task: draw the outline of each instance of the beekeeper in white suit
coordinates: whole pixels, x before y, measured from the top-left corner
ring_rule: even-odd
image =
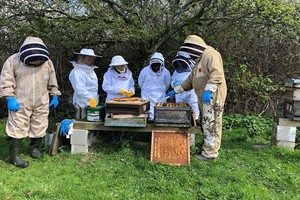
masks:
[[[86,116],[86,112],[85,108],[92,102],[98,103],[99,98],[98,89],[98,79],[94,70],[98,67],[96,66],[101,56],[97,56],[92,49],[83,48],[79,53],[74,52],[74,59],[72,59],[71,63],[74,67],[69,75],[69,79],[71,83],[74,90],[73,99],[73,104],[76,109],[76,119],[84,119]]]
[[[117,55],[112,58],[112,59],[108,69],[103,78],[102,89],[107,93],[106,102],[113,98],[119,98],[130,97],[134,95],[135,93],[134,81],[132,75],[132,73],[128,67],[128,63],[122,56],[118,55]]]
[[[149,120],[153,120],[154,118],[154,107],[157,102],[161,102],[162,99],[166,97],[166,92],[170,86],[171,78],[171,76],[169,70],[164,67],[164,58],[162,54],[158,52],[155,52],[152,56],[150,60],[149,65],[143,68],[140,73],[138,79],[138,83],[141,89],[141,98],[144,100],[150,100],[150,109],[148,113],[150,115],[148,116]]]
[[[49,106],[55,108],[59,105],[58,97],[61,93],[59,91],[54,67],[52,62],[49,58],[49,54],[46,46],[40,38],[31,36],[26,38],[18,53],[15,53],[6,60],[3,66],[0,79],[0,98],[6,96],[8,112],[8,117],[6,125],[6,132],[9,138],[9,162],[18,167],[24,168],[28,166],[28,162],[20,158],[20,154],[22,139],[28,137],[30,138],[30,157],[39,159],[41,157],[40,146],[43,137],[45,136],[48,125]]]
[[[190,55],[184,52],[179,52],[181,53],[178,53],[174,59],[173,58],[172,64],[175,70],[172,76],[171,77],[171,84],[172,88],[174,88],[179,85],[188,78],[195,64],[195,62],[190,56]],[[182,93],[175,94],[175,97],[176,103],[188,103],[195,114],[195,119],[199,119],[199,109],[197,97],[193,88],[192,90],[182,92]]]
[[[132,73],[128,67],[128,63],[121,55],[117,55],[112,58],[112,59],[108,69],[103,78],[102,89],[107,93],[106,102],[107,102],[113,98],[122,98],[134,96],[135,92],[134,80],[132,76]],[[123,132],[110,132],[109,137],[109,142],[112,143],[123,140]],[[106,116],[109,116],[108,112]]]

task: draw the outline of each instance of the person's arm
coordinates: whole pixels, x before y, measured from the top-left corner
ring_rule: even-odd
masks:
[[[217,89],[218,85],[222,84],[222,81],[225,80],[224,77],[223,62],[220,53],[215,50],[211,50],[205,54],[203,58],[205,65],[203,66],[206,66],[208,70],[208,79],[207,83],[204,89],[212,92],[215,92]]]
[[[50,94],[50,95],[54,96],[61,95],[61,93],[58,89],[58,85],[57,80],[55,69],[51,60],[46,61],[49,63],[50,71],[48,84],[47,88],[48,86],[48,90]]]
[[[224,76],[223,63],[220,53],[213,49],[212,50],[208,50],[203,56],[203,61],[204,65],[207,69],[208,73],[208,80],[206,85],[205,86],[204,91],[202,97],[202,102],[205,104],[209,104],[211,101],[213,94],[217,90],[218,86],[222,84],[223,80],[225,80]]]
[[[193,89],[192,81],[193,81],[194,72],[192,72],[187,78],[185,81],[184,81],[178,86],[176,87],[181,87],[184,91],[188,91],[192,89]],[[192,70],[194,71],[194,69]],[[195,67],[196,69],[196,66]]]
[[[0,98],[2,97],[6,97],[15,96],[14,90],[15,92],[16,82],[14,72],[13,64],[12,61],[12,57],[11,57],[7,59],[4,64],[1,72],[0,83]]]
[[[169,71],[167,71],[164,81],[165,87],[165,91],[167,91],[169,89],[171,81],[171,76]]]
[[[138,79],[138,84],[141,89],[143,88],[143,85],[145,80],[145,76],[144,69],[140,72]]]
[[[133,92],[132,95],[136,94],[135,93],[135,85],[134,80],[131,76],[130,82],[129,91],[131,90]]]
[[[123,89],[118,87],[117,89],[116,87],[112,82],[108,73],[105,73],[103,79],[102,88],[106,93],[113,94],[120,94],[120,89]]]
[[[90,98],[93,98],[93,96],[87,89],[85,85],[86,80],[85,79],[84,74],[79,71],[75,70],[73,71],[72,71],[69,78],[71,83],[74,90],[82,99],[86,99],[87,103]]]

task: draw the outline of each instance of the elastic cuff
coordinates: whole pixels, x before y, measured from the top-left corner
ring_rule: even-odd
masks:
[[[14,96],[9,96],[5,97],[7,99],[5,100],[14,99]]]
[[[207,91],[215,92],[217,90],[217,86],[214,84],[207,84],[204,90],[209,90]]]
[[[174,89],[174,90],[176,94],[181,93],[185,90],[179,85],[178,87],[177,85]]]

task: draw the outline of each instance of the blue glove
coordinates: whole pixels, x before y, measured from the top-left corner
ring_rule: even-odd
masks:
[[[61,121],[61,124],[59,132],[60,136],[64,136],[67,135],[70,128],[70,125],[74,123],[75,121],[76,120],[65,119]]]
[[[202,100],[203,104],[209,104],[211,102],[212,92],[207,90],[205,90],[202,96]]]
[[[15,100],[13,96],[9,96],[11,97],[6,97],[7,102],[7,106],[8,110],[13,111],[17,111],[21,108],[20,107],[19,103]]]
[[[53,106],[54,110],[58,105],[59,103],[58,100],[58,96],[52,96],[52,99],[49,105],[49,107]]]
[[[174,90],[173,90],[169,92],[168,92],[166,96],[172,96],[176,94]]]
[[[182,83],[179,81],[177,81],[173,83],[173,87],[176,87],[180,85]]]

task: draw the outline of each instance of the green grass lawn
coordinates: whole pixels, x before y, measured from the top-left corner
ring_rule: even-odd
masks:
[[[30,166],[24,170],[7,163],[8,151],[6,136],[4,132],[4,124],[2,120],[0,127],[0,199],[73,199],[77,200],[88,199],[177,199],[276,199],[300,199],[300,150],[293,151],[274,147],[268,145],[263,148],[254,148],[253,146],[258,140],[247,138],[245,129],[238,129],[224,131],[220,155],[217,160],[206,162],[197,160],[191,154],[191,164],[187,166],[172,166],[161,164],[151,164],[150,159],[151,142],[149,134],[140,133],[125,133],[126,143],[108,144],[101,140],[93,145],[92,152],[85,155],[72,155],[68,148],[64,148],[57,156],[50,156],[45,153],[41,160],[34,160],[28,156],[29,142],[25,140],[22,153],[22,157],[30,162]],[[192,149],[192,153],[199,151],[197,147]],[[201,135],[197,134],[197,141],[201,140]],[[261,140],[261,142],[268,144],[268,140]]]

